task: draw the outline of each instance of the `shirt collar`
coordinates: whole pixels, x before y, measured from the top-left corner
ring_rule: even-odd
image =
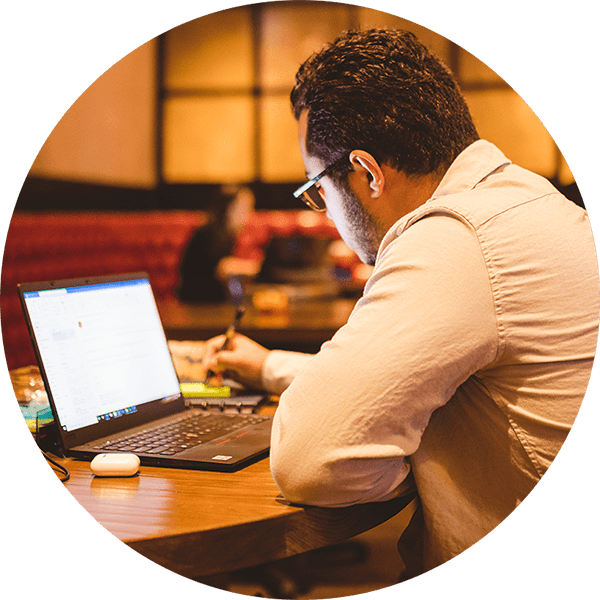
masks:
[[[466,148],[455,160],[448,169],[430,200],[472,189],[487,177],[499,169],[511,163],[495,145],[485,140],[478,140]]]
[[[392,240],[401,234],[407,225],[419,211],[424,209],[430,201],[450,195],[468,191],[474,188],[488,176],[511,163],[495,145],[485,140],[478,140],[462,151],[449,167],[431,198],[419,208],[400,219],[385,235],[379,249],[379,255]]]

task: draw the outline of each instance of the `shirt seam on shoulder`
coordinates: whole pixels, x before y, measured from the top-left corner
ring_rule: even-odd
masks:
[[[472,229],[476,237],[477,243],[482,256],[488,277],[488,281],[494,307],[494,314],[496,322],[497,341],[496,348],[496,354],[490,364],[498,360],[505,348],[505,329],[502,319],[502,307],[500,299],[501,293],[499,286],[493,284],[497,279],[495,275],[490,270],[490,265],[493,265],[493,260],[489,254],[485,252],[481,236],[480,228],[481,224],[474,225],[475,217],[467,210],[458,211],[451,207],[443,206],[432,206],[417,215],[406,224],[407,228],[423,218],[430,216],[435,216],[435,214],[454,216],[467,225]]]

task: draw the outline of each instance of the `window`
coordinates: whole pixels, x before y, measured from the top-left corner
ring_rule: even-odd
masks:
[[[162,182],[169,184],[219,183],[289,183],[303,181],[304,171],[297,145],[296,124],[289,108],[289,95],[298,65],[307,57],[347,28],[380,26],[406,28],[414,31],[456,74],[470,106],[481,136],[494,142],[514,161],[547,177],[569,176],[551,137],[532,111],[500,77],[470,54],[434,32],[395,16],[370,9],[328,2],[275,2],[240,7],[205,16],[174,29],[161,36],[162,76],[161,96],[162,102],[162,163],[159,167]]]

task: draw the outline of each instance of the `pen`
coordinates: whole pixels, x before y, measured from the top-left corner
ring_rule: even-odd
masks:
[[[232,338],[233,338],[239,326],[241,320],[245,311],[245,307],[242,305],[236,308],[236,312],[233,320],[231,324],[228,328],[225,334],[225,338],[221,347],[217,351],[217,353],[224,351]],[[213,371],[209,369],[207,372],[206,378],[204,383],[208,384],[209,379],[215,375]]]

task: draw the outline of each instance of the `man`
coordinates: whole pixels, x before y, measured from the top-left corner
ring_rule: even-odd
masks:
[[[547,181],[512,164],[495,146],[479,138],[454,78],[409,32],[375,31],[348,33],[301,66],[291,98],[299,129],[300,147],[309,182],[298,192],[315,210],[326,210],[346,242],[374,271],[348,322],[314,357],[265,349],[239,335],[225,352],[214,354],[221,338],[207,343],[206,365],[282,395],[274,422],[271,457],[272,472],[284,496],[293,502],[331,506],[386,500],[404,492],[413,476],[423,509],[424,570],[439,565],[477,542],[519,505],[548,468],[563,443],[577,413],[589,379],[596,344],[599,304],[597,259],[586,212],[560,195]]]

